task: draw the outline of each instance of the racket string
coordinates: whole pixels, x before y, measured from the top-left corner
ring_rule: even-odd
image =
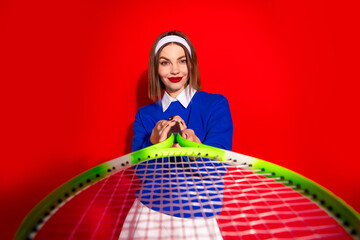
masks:
[[[226,175],[229,179],[231,183],[227,185],[231,191],[229,191],[231,198],[235,201],[237,211],[242,213],[240,218],[233,219],[235,225],[240,226],[241,221],[245,220],[247,224],[242,225],[246,227],[241,229],[237,234],[232,231],[228,231],[227,233],[230,237],[238,234],[243,237],[250,236],[256,236],[257,240],[259,237],[255,234],[255,230],[250,227],[254,225],[254,219],[257,219],[259,214],[258,210],[251,205],[251,196],[245,192],[254,190],[250,188],[251,184],[248,180],[257,176],[251,173],[246,176],[241,168],[233,168],[236,169],[232,171],[231,174]],[[250,205],[248,208],[244,208],[245,206],[240,205],[238,199],[243,198],[246,203]],[[267,233],[271,231],[265,224],[265,228],[263,231]],[[246,184],[240,185],[236,184],[241,178],[241,182]],[[250,211],[254,212],[251,218],[248,212]],[[254,195],[258,196],[258,192]],[[228,215],[232,215],[230,211]],[[234,179],[236,175],[236,180]],[[234,194],[234,189],[236,191]]]
[[[157,171],[150,170],[149,173],[159,172],[161,176],[165,176],[165,172],[169,173],[168,174],[168,178],[174,178],[177,184],[169,184],[168,191],[172,193],[175,187],[181,188],[181,192],[179,189],[175,192],[182,193],[177,195],[170,194],[170,202],[174,203],[173,197],[176,196],[179,198],[174,200],[179,203],[180,209],[186,208],[190,211],[191,215],[195,215],[201,213],[203,218],[207,217],[204,210],[205,208],[201,201],[198,201],[200,209],[192,209],[198,204],[192,203],[193,200],[198,199],[201,195],[198,188],[199,184],[203,182],[201,178],[198,177],[202,175],[200,174],[210,175],[210,172],[200,168],[197,164],[189,166],[184,159],[181,159],[180,164],[182,169],[185,170],[188,176],[185,179],[183,172],[175,170],[175,178],[171,171],[163,170],[170,168],[169,163],[165,163],[163,159],[162,162],[156,161],[157,167],[157,170],[161,164],[160,171],[156,170]],[[209,195],[210,191],[206,191],[208,186],[205,184],[199,189],[208,196],[204,198],[213,201]],[[147,169],[154,169],[146,164],[142,167],[141,176],[148,179],[147,174],[145,174]],[[197,228],[197,224],[194,224],[194,234],[197,239],[201,233]],[[204,221],[209,233],[212,226],[208,225],[208,221]],[[152,193],[156,191],[154,183],[151,187],[151,191]],[[154,207],[152,199],[150,200],[149,209]],[[163,210],[162,202],[164,201],[160,201],[160,210]],[[163,200],[163,193],[161,190],[160,195],[161,200]],[[170,215],[174,212],[171,206]],[[183,229],[183,234],[185,237],[184,233],[189,230]],[[153,174],[152,182],[155,182],[155,178]],[[145,196],[140,194],[139,194],[139,199]],[[213,215],[216,213],[215,209],[212,209]],[[204,180],[207,181],[211,180],[211,177]],[[217,185],[214,181],[211,185]],[[161,237],[161,230],[158,235]],[[161,184],[164,178],[161,178]],[[184,218],[179,218],[183,221],[184,221]],[[160,218],[165,215],[161,214]],[[196,178],[200,181],[195,181]],[[141,187],[144,187],[144,182]],[[217,194],[221,194],[218,191]],[[173,224],[172,220],[170,224]],[[147,228],[148,232],[150,230]],[[150,196],[151,199],[153,196]]]
[[[94,239],[101,225],[103,220],[107,213],[110,206],[113,201],[115,196],[116,196],[116,190],[120,185],[120,181],[121,177],[119,177],[115,184],[115,185],[111,191],[109,196],[107,200],[106,206],[105,206],[96,226],[96,227],[93,231],[93,233],[90,239]],[[115,227],[114,229],[116,229]],[[109,178],[110,180],[110,177]]]
[[[215,193],[213,193],[213,196],[222,196],[222,192],[215,186],[220,182],[221,182],[221,174],[220,176],[216,170],[216,172],[218,178],[216,182],[212,176],[211,175],[210,171],[208,171],[208,167],[203,168],[207,171],[203,171],[202,167],[201,169],[198,164],[195,164],[195,171],[191,171],[191,178],[190,178],[193,182],[193,186],[196,192],[197,197],[202,195],[198,192],[199,188],[200,187],[202,191],[203,189],[206,196],[205,199],[210,201],[209,207],[210,206],[212,211],[212,215],[215,216],[217,215],[217,212],[214,207],[214,204],[223,204],[220,202],[214,203],[212,197],[209,195],[210,191],[208,191],[207,185],[204,185],[204,181],[210,181],[212,182],[208,185],[214,187],[215,191]],[[196,179],[195,172],[198,172],[211,177],[204,177],[203,176],[202,181],[196,182],[195,179]],[[200,207],[199,211],[202,212],[203,218],[206,219],[207,217],[204,212],[205,208],[202,201],[199,201],[200,205]],[[207,222],[209,221],[205,221],[207,232],[211,233],[211,231],[210,227],[217,227],[218,229],[218,226],[212,226]],[[202,164],[200,165],[206,165],[203,158],[199,157],[196,161],[195,163],[201,162]],[[214,165],[212,161],[208,162],[213,166],[210,166],[214,169],[217,170],[217,166]],[[220,238],[215,234],[211,234],[211,238]],[[192,156],[186,156],[189,160]],[[203,183],[199,186],[199,182]],[[194,212],[193,215],[195,215]]]
[[[299,207],[303,208],[307,206],[310,207],[314,207],[315,203],[308,197],[301,195],[297,197],[284,197],[282,191],[273,191],[279,198],[283,200],[283,204],[285,204],[285,207],[291,211],[291,215],[294,215],[295,217],[286,220],[285,224],[288,222],[301,222],[305,223],[307,231],[312,232],[312,235],[304,237],[309,239],[314,238],[318,238],[316,239],[324,238],[326,234],[319,233],[323,229],[328,230],[334,228],[338,228],[338,224],[334,224],[333,219],[328,216],[323,210],[319,208],[313,209],[314,208],[308,210],[306,209],[299,210]],[[316,221],[325,221],[327,220],[331,220],[329,225],[315,226],[309,223]],[[306,191],[300,190],[296,185],[286,186],[288,188],[295,189],[298,194]],[[277,181],[283,179],[280,177],[272,177],[268,180],[275,180],[278,184],[285,181]],[[273,176],[273,173],[261,173],[258,177],[265,176]],[[301,231],[304,228],[297,228],[291,227],[291,232]],[[302,201],[299,203],[293,203],[290,201]],[[284,182],[289,184],[292,182],[286,181]],[[267,186],[270,181],[266,181]],[[276,206],[276,208],[281,208],[281,206]],[[282,212],[277,210],[278,214]],[[293,208],[296,207],[296,210]],[[263,171],[263,169],[260,170]]]
[[[106,186],[106,184],[109,180],[111,178],[106,178],[102,180],[104,181],[100,181],[101,183],[101,185],[99,189],[98,190],[94,195],[94,196],[83,213],[80,217],[80,218],[77,222],[70,234],[69,238],[68,238],[69,240],[73,239],[78,229],[85,218],[85,217],[90,210],[94,204],[97,198],[100,194],[102,189]]]
[[[120,223],[125,211],[126,207],[129,204],[122,204],[116,218],[115,225],[113,226],[119,226]],[[119,237],[119,232],[121,232],[118,227],[114,227],[111,235],[111,239],[115,239],[118,235]],[[128,199],[130,199],[130,191],[126,191],[124,195],[125,201],[127,203],[132,202]],[[130,183],[135,183],[137,179],[135,174],[131,174],[130,177]],[[120,183],[122,179],[120,176],[118,179],[118,183]]]
[[[312,202],[302,196],[293,190],[294,186],[286,186],[269,178],[259,175],[260,171],[253,171],[198,157],[195,162],[189,162],[189,156],[179,158],[179,162],[169,162],[169,158],[165,157],[158,160],[148,161],[130,168],[116,172],[79,193],[54,214],[55,219],[61,215],[63,219],[51,224],[52,217],[44,227],[44,232],[51,232],[56,235],[71,237],[64,238],[48,237],[42,239],[119,239],[119,234],[128,231],[132,239],[156,239],[160,237],[167,239],[179,239],[174,231],[181,231],[180,236],[190,236],[194,239],[206,239],[206,236],[217,238],[214,228],[219,228],[223,239],[238,239],[293,238],[311,239],[318,238],[346,238],[339,225]],[[139,204],[142,199],[149,200],[148,206]],[[144,231],[143,238],[136,235],[136,231]],[[186,218],[187,214],[191,216],[198,215],[196,219]],[[94,219],[95,223],[91,225],[87,219]],[[144,213],[145,218],[136,218]],[[197,219],[202,219],[202,223],[198,224]],[[222,205],[220,209],[214,206]],[[173,217],[177,214],[182,217]],[[167,231],[164,226],[168,226]],[[155,206],[156,211],[152,210]],[[209,212],[212,216],[208,217]]]

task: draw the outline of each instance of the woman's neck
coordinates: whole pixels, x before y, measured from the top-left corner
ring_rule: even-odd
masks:
[[[175,91],[172,91],[168,89],[165,91],[169,94],[168,95],[175,99],[187,86],[186,84],[185,86]]]

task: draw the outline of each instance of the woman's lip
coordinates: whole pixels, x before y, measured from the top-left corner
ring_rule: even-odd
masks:
[[[171,80],[169,81],[176,83],[174,82],[178,82],[182,80],[182,77],[172,77],[167,79]]]

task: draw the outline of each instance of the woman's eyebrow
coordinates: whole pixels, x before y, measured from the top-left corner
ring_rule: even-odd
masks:
[[[168,58],[161,56],[160,59],[164,59],[168,61],[170,61]],[[180,57],[176,60],[179,60],[187,56],[184,55]]]

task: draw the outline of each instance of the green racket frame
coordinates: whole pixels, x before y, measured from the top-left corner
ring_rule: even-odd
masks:
[[[177,134],[176,141],[180,144],[181,148],[171,148],[176,136],[172,134],[168,139],[160,143],[106,162],[80,174],[59,187],[52,192],[34,207],[24,219],[17,231],[15,235],[16,240],[32,238],[51,215],[60,207],[77,194],[87,187],[114,173],[147,160],[160,157],[173,156],[183,156],[204,157],[213,159],[227,163],[231,165],[238,165],[245,169],[253,170],[257,173],[273,179],[285,185],[294,187],[294,190],[309,198],[316,203],[330,214],[355,238],[360,238],[360,215],[352,208],[341,199],[325,188],[303,176],[290,170],[272,163],[259,159],[241,154],[189,141]]]

